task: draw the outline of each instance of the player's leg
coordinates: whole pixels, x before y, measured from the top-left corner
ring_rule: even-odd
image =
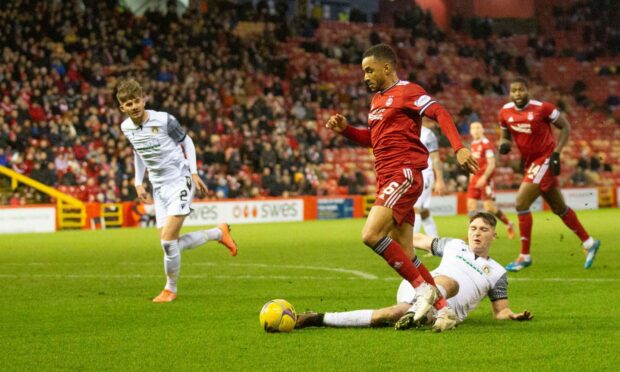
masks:
[[[438,231],[437,226],[432,216],[429,208],[425,208],[420,211],[420,215],[422,220],[422,224],[424,228],[426,235],[436,238],[438,237]]]
[[[476,212],[476,211],[478,207],[478,200],[473,198],[468,197],[467,200],[466,204],[468,215],[471,215]]]
[[[237,247],[230,233],[230,225],[223,223],[214,228],[206,230],[200,230],[184,234],[179,239],[179,245],[180,251],[190,250],[200,246],[210,241],[216,241],[228,248],[232,256],[236,256],[237,252]]]
[[[552,187],[542,193],[543,197],[554,213],[560,217],[566,226],[574,232],[582,242],[582,246],[586,253],[586,262],[584,266],[587,270],[592,264],[600,246],[600,241],[590,236],[580,222],[575,212],[569,207],[566,204],[560,189],[556,187]]]
[[[153,302],[171,302],[176,298],[177,284],[181,266],[181,256],[179,246],[179,235],[185,216],[183,215],[171,215],[166,218],[166,221],[160,232],[161,245],[164,253],[164,270],[167,278],[165,288],[158,296],[153,299]]]
[[[397,320],[407,311],[410,306],[407,302],[376,310],[357,310],[345,312],[328,312],[324,313],[308,312],[300,314],[298,316],[295,328],[318,327],[380,327],[392,325]]]
[[[402,247],[396,240],[392,239],[389,235],[394,224],[392,208],[376,205],[372,207],[363,229],[362,234],[362,239],[365,245],[371,248],[385,260],[395,270],[405,279],[411,282],[414,287],[418,287],[425,282],[424,279],[411,261],[413,257],[413,245]]]
[[[529,208],[540,194],[540,189],[538,184],[527,182],[523,182],[520,187],[516,199],[516,209],[518,216],[521,244],[521,252],[519,258],[506,266],[506,270],[514,272],[519,271],[532,264],[530,254],[531,236],[533,221],[531,213]]]

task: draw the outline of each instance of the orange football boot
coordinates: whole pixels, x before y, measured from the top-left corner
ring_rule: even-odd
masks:
[[[153,302],[158,303],[165,303],[174,301],[176,298],[176,293],[173,292],[167,289],[164,289],[159,295],[152,300]]]
[[[226,223],[222,223],[217,226],[222,232],[222,237],[218,242],[228,248],[232,256],[236,256],[237,254],[237,246],[230,233],[230,226]]]
[[[507,233],[508,239],[512,240],[515,237],[514,226],[512,222],[510,222],[507,226]]]

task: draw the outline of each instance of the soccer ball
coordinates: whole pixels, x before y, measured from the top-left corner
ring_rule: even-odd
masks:
[[[277,299],[267,302],[261,309],[259,317],[260,324],[263,329],[268,332],[290,332],[295,327],[297,316],[294,308],[288,301],[281,299]]]

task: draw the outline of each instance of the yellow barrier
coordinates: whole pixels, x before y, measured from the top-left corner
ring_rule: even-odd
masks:
[[[115,204],[111,203],[106,204],[101,204],[101,214],[104,228],[111,227],[122,227],[123,223],[123,208],[122,204],[118,203]]]
[[[374,195],[372,196],[365,196],[363,199],[363,203],[364,217],[367,217],[376,199]]]
[[[86,216],[84,203],[81,201],[33,179],[23,175],[3,166],[0,166],[0,173],[11,179],[11,189],[15,190],[20,182],[56,199],[57,203],[57,216],[59,229],[70,228],[82,228],[85,224]]]

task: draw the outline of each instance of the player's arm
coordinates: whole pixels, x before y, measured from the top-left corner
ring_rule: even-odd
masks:
[[[477,188],[483,187],[491,176],[492,173],[495,168],[496,164],[494,156],[488,156],[486,157],[487,163],[487,167],[484,173],[478,180],[476,184]]]
[[[445,134],[456,154],[457,160],[459,164],[473,174],[478,170],[478,166],[477,162],[472,155],[470,150],[463,145],[459,136],[456,126],[447,110],[440,104],[431,100],[419,113],[422,114],[438,123],[443,133]]]
[[[553,125],[561,130],[557,145],[552,154],[550,159],[550,163],[553,175],[559,175],[561,170],[560,159],[560,154],[562,150],[569,140],[571,125],[563,114],[560,114],[558,110],[554,108],[552,112],[549,117]]]
[[[492,307],[494,319],[499,320],[504,320],[527,321],[533,319],[533,315],[528,311],[526,310],[520,313],[515,313],[509,308],[509,304],[508,299],[501,299],[492,302]]]
[[[435,175],[435,180],[434,191],[441,195],[445,194],[445,184],[443,178],[443,173],[441,159],[438,151],[434,151],[429,153],[430,158],[431,157],[433,168]]]
[[[181,127],[177,119],[173,115],[168,115],[167,130],[168,135],[178,144],[182,145],[185,155],[188,161],[194,186],[196,187],[197,195],[201,196],[205,195],[207,191],[207,187],[198,175],[197,169],[196,152],[194,144],[191,138]]]
[[[421,233],[416,233],[413,237],[413,244],[416,249],[421,249],[432,253],[432,255],[442,257],[445,249],[448,244],[455,239],[449,238],[433,238]]]
[[[499,153],[504,155],[509,153],[511,149],[512,143],[512,137],[510,132],[509,129],[504,126],[503,127],[500,123],[501,129],[501,135],[499,147]]]
[[[553,125],[561,130],[557,145],[554,151],[560,153],[568,142],[570,135],[571,126],[564,114],[560,114],[560,116],[553,123]]]
[[[515,313],[509,308],[508,295],[508,284],[507,275],[505,272],[497,281],[492,289],[487,294],[491,301],[494,319],[499,320],[519,320],[517,321],[531,320],[533,317],[529,311],[525,311],[521,313]]]
[[[372,147],[371,142],[371,138],[369,129],[365,128],[357,128],[352,126],[348,124],[345,117],[341,114],[337,114],[330,117],[324,126],[338,134],[340,134],[353,141],[363,146],[368,147]]]
[[[146,202],[148,196],[145,189],[143,185],[144,176],[146,171],[146,167],[142,159],[134,149],[134,168],[135,174],[134,179],[134,183],[138,197]]]

